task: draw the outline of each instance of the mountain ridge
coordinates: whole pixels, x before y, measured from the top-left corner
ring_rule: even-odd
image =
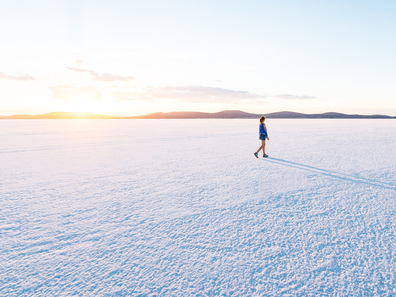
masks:
[[[56,112],[34,115],[21,114],[9,116],[0,116],[0,119],[238,119],[258,118],[262,116],[266,116],[266,118],[279,119],[317,119],[321,118],[326,119],[394,119],[396,116],[382,115],[375,114],[373,115],[347,114],[335,112],[329,112],[318,114],[309,114],[287,111],[257,114],[255,113],[250,113],[238,110],[226,110],[214,113],[200,112],[169,112],[167,113],[159,112],[138,116],[109,116],[85,112]]]

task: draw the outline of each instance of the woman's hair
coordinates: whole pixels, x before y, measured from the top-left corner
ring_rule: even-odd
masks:
[[[264,123],[262,122],[266,119],[263,115],[260,119],[260,123]]]

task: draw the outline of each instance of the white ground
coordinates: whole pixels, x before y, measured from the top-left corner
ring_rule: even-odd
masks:
[[[256,159],[252,154],[259,147],[258,120],[1,120],[0,128],[0,296],[139,296],[232,296],[316,296],[320,295],[359,296],[396,296],[396,120],[266,120],[270,138],[267,147],[268,159]]]

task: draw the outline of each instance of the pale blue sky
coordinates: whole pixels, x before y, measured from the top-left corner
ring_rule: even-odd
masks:
[[[41,113],[59,110],[85,110],[106,114],[136,115],[159,111],[192,110],[213,112],[228,109],[238,109],[250,112],[264,113],[287,110],[310,113],[331,111],[368,114],[378,113],[396,115],[396,38],[396,1],[119,1],[66,1],[17,1],[0,1],[0,115],[20,113]]]

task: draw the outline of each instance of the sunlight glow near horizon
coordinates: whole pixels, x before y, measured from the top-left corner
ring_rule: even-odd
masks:
[[[391,37],[396,28],[396,21],[392,12],[396,11],[396,3],[392,1],[341,2],[291,1],[248,1],[242,2],[206,1],[154,1],[137,3],[133,1],[119,0],[99,3],[91,0],[73,0],[33,2],[22,0],[4,4],[0,12],[0,33],[2,37],[0,52],[0,115],[81,110],[110,115],[138,115],[161,111],[201,111],[212,112],[234,109],[257,113],[265,113],[286,110],[309,113],[317,113],[331,111],[350,113],[396,115],[396,89],[394,85],[396,78],[396,41]],[[78,101],[79,95],[87,98]]]
[[[73,100],[67,101],[63,101],[58,104],[56,108],[57,111],[68,112],[86,112],[104,115],[115,115],[112,111],[116,111],[117,104],[111,101],[106,101],[104,100],[100,102],[93,100],[90,98],[82,96],[76,96]]]
[[[75,97],[73,100],[69,101],[70,105],[71,111],[80,112],[91,112],[95,107],[95,103],[92,99],[82,96],[78,96],[80,97]]]

